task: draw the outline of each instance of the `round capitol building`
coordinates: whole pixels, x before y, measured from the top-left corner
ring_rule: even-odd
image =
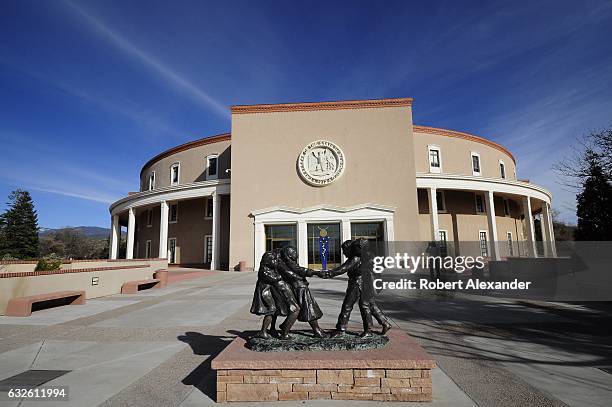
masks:
[[[117,258],[121,226],[127,227],[127,258],[167,258],[170,264],[228,270],[244,267],[254,269],[265,251],[289,245],[297,248],[301,265],[318,269],[324,260],[330,268],[343,262],[340,246],[344,240],[362,237],[383,246],[392,242],[438,242],[441,249],[457,255],[481,255],[490,260],[503,260],[510,257],[554,256],[556,250],[552,231],[551,192],[526,180],[517,179],[517,163],[512,153],[502,146],[484,138],[458,131],[414,125],[412,121],[412,98],[232,106],[231,132],[188,142],[165,151],[152,158],[141,168],[139,192],[132,192],[111,205],[112,228],[110,258]],[[326,257],[322,259],[318,238],[325,235],[328,243]],[[541,233],[535,234],[535,218],[539,219]]]

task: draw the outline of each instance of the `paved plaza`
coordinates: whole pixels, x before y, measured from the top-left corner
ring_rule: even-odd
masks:
[[[198,272],[171,270],[171,285],[166,288],[142,291],[132,295],[116,295],[87,301],[86,305],[61,307],[37,311],[30,318],[0,317],[0,381],[28,370],[67,370],[44,386],[69,386],[69,400],[58,402],[45,401],[44,406],[193,406],[214,405],[215,382],[209,363],[240,331],[258,329],[261,319],[248,313],[257,273],[215,272]],[[434,392],[432,406],[506,406],[510,405],[573,406],[608,406],[612,394],[612,336],[610,307],[603,304],[557,304],[495,299],[462,294],[385,291],[378,298],[381,306],[394,322],[395,328],[407,331],[436,359],[438,366],[433,372]],[[333,328],[346,286],[346,279],[324,280],[312,278],[310,287],[325,314],[320,324],[327,329]],[[247,403],[251,405],[369,405],[373,402],[320,401]],[[38,402],[8,401],[3,397],[0,406],[42,405]],[[359,327],[359,311],[354,310],[351,322]],[[306,329],[307,324],[297,323],[295,327]]]

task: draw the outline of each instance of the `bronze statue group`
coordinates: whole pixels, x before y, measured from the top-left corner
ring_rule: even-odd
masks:
[[[390,322],[375,302],[372,278],[372,257],[369,252],[367,239],[346,240],[342,245],[342,251],[347,259],[343,264],[333,270],[314,270],[299,266],[297,250],[292,247],[285,247],[264,253],[261,260],[251,309],[251,313],[264,316],[261,330],[257,337],[271,338],[269,331],[280,339],[289,339],[289,331],[296,321],[309,322],[315,337],[324,338],[330,336],[319,327],[318,320],[324,315],[309,290],[307,278],[314,276],[327,279],[346,273],[349,279],[346,292],[335,330],[331,335],[335,337],[344,335],[355,303],[358,304],[363,323],[363,331],[360,337],[369,337],[373,335],[373,317],[381,325],[383,336],[391,327]],[[278,316],[286,317],[280,327],[280,332],[276,330],[276,320]]]

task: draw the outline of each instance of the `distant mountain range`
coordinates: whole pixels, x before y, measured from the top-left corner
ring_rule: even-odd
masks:
[[[101,227],[89,226],[82,226],[72,227],[68,226],[68,227],[52,229],[53,228],[40,228],[39,236],[42,237],[50,235],[54,233],[59,232],[65,230],[73,230],[78,232],[87,237],[105,239],[109,237],[110,233],[110,229]]]

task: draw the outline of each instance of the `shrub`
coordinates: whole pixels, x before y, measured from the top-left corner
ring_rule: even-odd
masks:
[[[36,266],[35,271],[46,271],[59,270],[61,266],[61,260],[57,259],[48,258],[44,258],[39,260]]]

